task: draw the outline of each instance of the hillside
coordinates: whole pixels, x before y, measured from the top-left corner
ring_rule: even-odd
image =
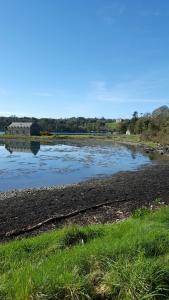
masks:
[[[152,112],[152,116],[153,118],[160,117],[168,118],[169,116],[169,110],[168,106],[164,105],[165,106],[162,106],[156,109]]]

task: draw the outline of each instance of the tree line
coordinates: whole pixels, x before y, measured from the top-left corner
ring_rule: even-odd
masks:
[[[139,134],[143,139],[155,141],[161,143],[165,143],[169,144],[169,108],[166,106],[161,106],[155,110],[151,113],[141,114],[135,111],[133,114],[131,119],[125,119],[120,122],[116,122],[116,119],[94,118],[75,117],[63,119],[39,118],[41,119],[26,117],[18,117],[14,116],[6,117],[0,117],[0,130],[5,130],[11,122],[36,122],[40,127],[42,133],[47,134],[53,132],[66,133],[78,133],[101,132],[108,132],[120,134],[125,134],[127,130],[130,130],[131,134]]]
[[[75,118],[75,117],[64,119],[58,119],[44,118],[36,119],[38,118],[23,117],[12,116],[8,117],[0,117],[0,130],[3,131],[8,127],[11,122],[35,122],[39,125],[42,132],[75,132],[80,133],[98,132],[102,132],[113,131],[115,127],[116,122],[115,119],[95,118],[87,118],[79,117]]]

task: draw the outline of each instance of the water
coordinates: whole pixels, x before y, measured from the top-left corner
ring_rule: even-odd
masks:
[[[16,189],[47,186],[75,183],[95,177],[107,176],[122,171],[134,170],[145,164],[152,163],[149,157],[138,151],[133,148],[121,145],[113,144],[110,142],[95,141],[89,142],[77,142],[63,141],[53,145],[44,145],[37,142],[23,142],[14,140],[6,142],[6,144],[0,143],[0,191],[4,191]]]

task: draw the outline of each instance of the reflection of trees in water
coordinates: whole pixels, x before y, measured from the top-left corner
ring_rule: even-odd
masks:
[[[35,155],[39,152],[40,148],[40,142],[30,141],[24,141],[10,140],[5,142],[5,146],[6,150],[7,150],[12,154],[14,152],[18,152],[33,153]]]
[[[135,148],[131,150],[131,155],[133,159],[136,159],[137,152]]]
[[[138,148],[134,146],[125,144],[125,148],[127,148],[131,153],[131,155],[132,159],[136,159],[138,151]]]

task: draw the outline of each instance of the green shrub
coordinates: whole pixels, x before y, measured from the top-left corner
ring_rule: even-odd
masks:
[[[134,211],[133,216],[135,218],[140,218],[145,216],[149,214],[151,213],[149,212],[151,212],[149,208],[142,207],[144,208],[140,208]]]
[[[72,226],[72,227],[68,229],[63,237],[62,242],[61,240],[62,247],[68,247],[73,246],[77,244],[82,244],[82,245],[88,241],[90,241],[90,240],[98,237],[103,235],[103,230],[99,229],[94,229],[86,227]]]

